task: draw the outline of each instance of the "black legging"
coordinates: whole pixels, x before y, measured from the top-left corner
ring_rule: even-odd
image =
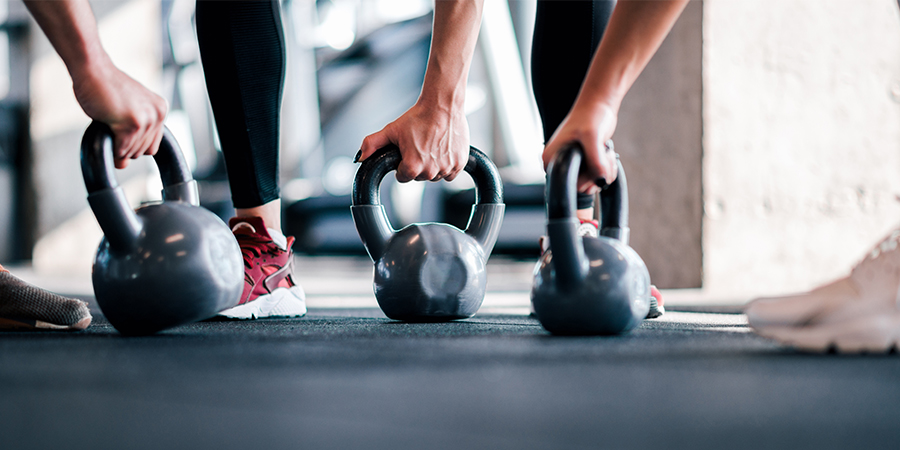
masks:
[[[259,206],[279,198],[278,176],[279,166],[279,132],[280,110],[285,74],[285,42],[279,2],[275,0],[267,1],[196,1],[196,24],[201,57],[208,91],[225,160],[234,206],[239,209]]]
[[[598,46],[615,5],[615,0],[572,1],[538,0],[532,47],[531,67],[534,93],[542,121],[545,144],[549,140],[568,113],[574,103],[595,51]],[[578,210],[593,206],[593,195],[578,194],[577,201]]]

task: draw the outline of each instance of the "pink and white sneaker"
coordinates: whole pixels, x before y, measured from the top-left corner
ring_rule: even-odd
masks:
[[[285,237],[276,231],[267,228],[261,217],[234,217],[229,222],[242,251],[245,269],[244,289],[238,306],[219,312],[220,317],[235,319],[245,319],[300,317],[306,314],[305,294],[301,287],[295,283],[292,273],[293,257],[291,246],[294,237]]]
[[[886,352],[900,348],[900,236],[900,230],[896,230],[875,247],[847,276],[806,293],[783,297],[763,298],[752,301],[745,309],[751,327],[760,335],[803,350],[821,352],[832,350],[843,353]]]

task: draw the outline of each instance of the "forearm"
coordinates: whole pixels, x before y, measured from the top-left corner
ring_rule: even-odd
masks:
[[[400,150],[402,157],[395,173],[400,182],[415,180],[423,181],[452,180],[463,170],[468,159],[469,143],[469,130],[464,111],[466,84],[481,21],[483,0],[436,0],[432,39],[423,87],[417,103],[400,117],[364,139],[360,151],[360,160],[364,160],[388,144],[395,144]]]
[[[619,0],[612,15],[607,29],[594,57],[576,103],[576,107],[591,109],[600,114],[611,109],[613,113],[617,113],[623,98],[659,47],[686,5],[689,0],[656,1],[638,0]]]
[[[24,3],[64,62],[74,80],[87,75],[93,71],[98,71],[112,64],[100,41],[95,18],[87,0],[61,0],[57,1],[35,0],[25,0]]]
[[[465,87],[481,22],[483,0],[436,0],[435,5],[435,15],[431,48],[424,82],[419,102],[428,104],[429,107],[447,110],[455,108],[462,108],[465,97]]]

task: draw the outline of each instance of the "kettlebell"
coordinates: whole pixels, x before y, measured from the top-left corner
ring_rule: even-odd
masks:
[[[116,181],[113,160],[113,135],[108,125],[95,121],[86,129],[81,146],[81,164],[90,207],[104,234],[93,262],[92,280],[97,302],[106,318],[123,335],[148,335],[164,329],[212,317],[220,311],[236,305],[243,289],[243,263],[239,247],[230,229],[214,214],[199,206],[198,189],[179,147],[169,130],[165,129],[160,147],[154,158],[163,182],[163,201],[144,205],[135,210],[130,207],[123,190]]]
[[[578,146],[571,146],[557,153],[549,167],[546,190],[549,248],[537,262],[531,296],[533,309],[542,326],[551,333],[562,335],[612,335],[626,332],[638,326],[646,316],[650,306],[650,280],[648,271],[642,259],[629,245],[627,180],[622,165],[618,162],[618,177],[600,195],[601,224],[599,237],[580,237],[577,232],[580,222],[576,216],[575,201],[578,174],[584,151]]]
[[[486,285],[486,262],[497,239],[504,212],[502,185],[497,168],[483,152],[471,147],[465,170],[475,181],[476,199],[465,232],[447,223],[415,223],[396,231],[391,226],[384,207],[380,202],[380,185],[386,174],[397,169],[402,156],[397,146],[389,146],[381,149],[362,163],[354,179],[351,212],[360,237],[375,265],[374,278],[374,291],[378,304],[386,316],[392,319],[411,322],[437,322],[468,318],[475,314],[483,302]]]

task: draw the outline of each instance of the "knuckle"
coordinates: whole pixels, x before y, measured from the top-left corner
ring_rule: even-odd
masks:
[[[408,166],[402,166],[398,167],[397,174],[397,179],[401,181],[409,181],[417,178],[419,171],[412,168]]]

